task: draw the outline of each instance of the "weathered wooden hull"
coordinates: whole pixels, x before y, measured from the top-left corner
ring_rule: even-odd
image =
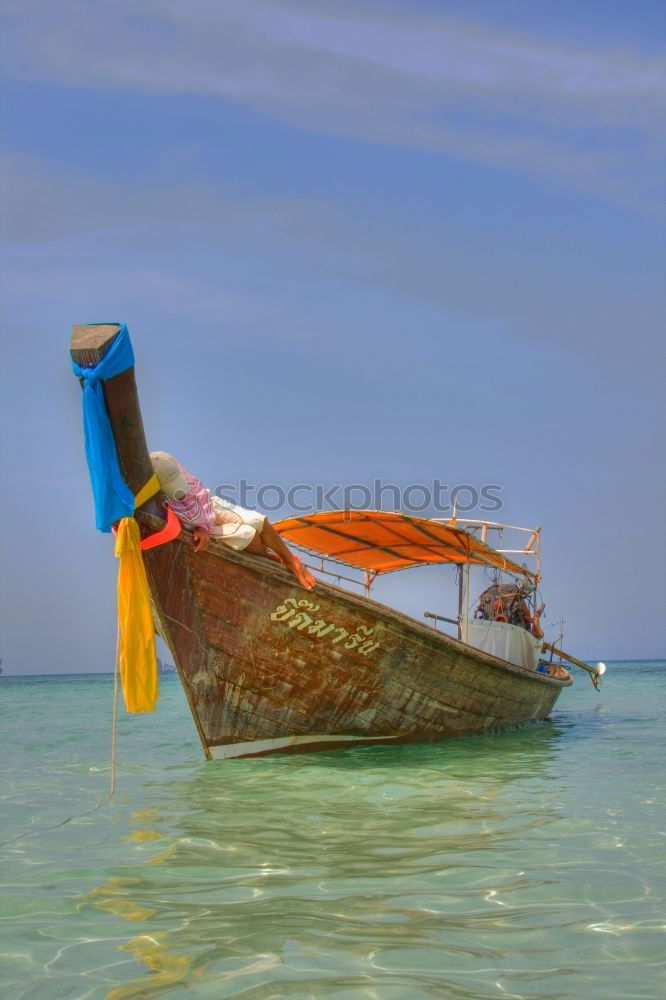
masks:
[[[207,757],[240,757],[297,750],[317,750],[367,743],[443,740],[546,718],[567,683],[499,660],[373,601],[321,582],[311,594],[298,587],[288,573],[269,560],[233,552],[214,541],[206,552],[194,553],[191,536],[184,533],[176,540],[143,553],[153,595],[157,629],[170,647]],[[104,381],[106,407],[124,479],[135,496],[153,475],[145,439],[133,368]],[[96,366],[119,334],[118,324],[73,327],[71,357],[82,367]],[[163,498],[160,494],[143,504],[135,516],[153,531],[162,526]]]
[[[566,683],[499,660],[373,601],[321,582],[311,594],[296,586],[289,574],[265,559],[232,552],[215,542],[206,553],[195,553],[189,536],[183,535],[174,543],[144,553],[160,631],[172,653],[208,758],[253,756],[266,753],[320,750],[369,743],[445,740],[546,718]]]

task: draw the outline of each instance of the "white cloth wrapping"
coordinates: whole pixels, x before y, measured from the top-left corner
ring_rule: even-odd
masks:
[[[226,545],[234,550],[241,551],[250,543],[257,533],[260,534],[263,529],[265,521],[265,516],[256,511],[244,508],[229,501],[221,499],[216,494],[211,494],[211,498],[216,515],[222,515],[222,523],[213,525],[210,530],[211,537],[219,539]]]
[[[535,637],[521,627],[507,623],[478,619],[470,619],[466,626],[463,620],[463,640],[472,646],[494,656],[520,666],[536,670],[539,660],[543,640]]]

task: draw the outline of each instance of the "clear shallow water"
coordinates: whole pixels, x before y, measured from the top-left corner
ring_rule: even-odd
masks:
[[[319,755],[205,763],[177,678],[163,680],[157,714],[120,719],[118,792],[108,805],[111,677],[3,679],[0,683],[2,750],[2,834],[2,860],[0,993],[4,1000],[78,998],[309,998],[408,1000],[427,998],[661,998],[666,996],[666,805],[664,797],[664,721],[666,717],[666,662],[610,666],[600,695],[581,674],[573,691],[563,692],[551,722],[509,733],[436,745],[360,749]]]

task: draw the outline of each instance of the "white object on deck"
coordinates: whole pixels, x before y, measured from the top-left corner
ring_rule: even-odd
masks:
[[[542,639],[537,638],[523,628],[512,624],[481,619],[471,619],[463,622],[463,641],[474,647],[494,656],[519,666],[536,670],[541,653]]]

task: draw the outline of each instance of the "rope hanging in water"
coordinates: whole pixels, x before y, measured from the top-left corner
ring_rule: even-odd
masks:
[[[112,726],[111,755],[111,771],[109,801],[113,800],[115,794],[116,778],[117,736],[118,693],[119,685],[120,638],[120,630],[118,626],[117,633],[116,652],[114,670],[114,690],[113,703]]]

